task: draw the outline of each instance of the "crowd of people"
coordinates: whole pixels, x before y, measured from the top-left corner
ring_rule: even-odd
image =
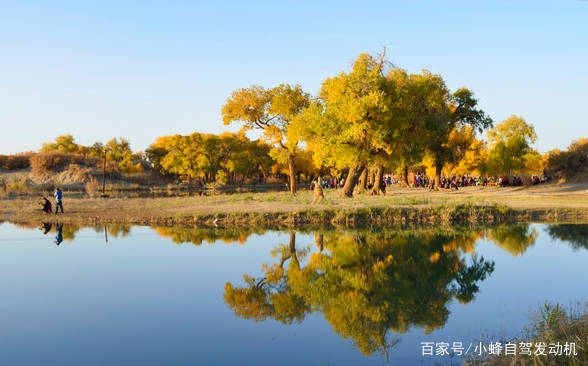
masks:
[[[521,186],[526,183],[522,177],[518,176],[500,176],[496,177],[486,176],[456,175],[442,176],[440,180],[438,189],[458,189],[462,187],[477,186],[497,186],[501,187],[514,186]],[[425,173],[418,172],[409,176],[408,183],[412,187],[434,188],[434,178],[426,175]],[[544,174],[539,176],[532,176],[528,182],[534,185],[546,183],[551,181],[551,177]],[[400,184],[401,180],[397,177],[392,175],[385,175],[384,180],[385,186]]]
[[[479,186],[497,186],[501,187],[514,186],[521,186],[525,183],[520,176],[501,176],[497,177],[485,176],[457,175],[442,176],[438,188],[443,189],[458,189],[462,187]],[[425,173],[418,172],[411,175],[408,181],[411,187],[434,188],[434,178],[426,175]],[[345,182],[343,178],[333,177],[328,178],[321,178],[321,185],[323,189],[334,189],[342,187]],[[401,179],[394,175],[384,175],[382,182],[383,189],[401,183]],[[531,184],[535,185],[550,182],[551,178],[544,174],[540,176],[532,176],[530,180]],[[365,185],[369,189],[373,188],[373,183],[369,178]],[[314,189],[315,180],[312,180],[310,189]]]
[[[321,178],[321,185],[323,189],[334,189],[338,188],[343,187],[345,181],[342,177],[340,179],[335,176],[336,177],[325,178]],[[310,189],[312,190],[314,188],[314,184],[315,180],[313,178],[311,181],[311,185]]]

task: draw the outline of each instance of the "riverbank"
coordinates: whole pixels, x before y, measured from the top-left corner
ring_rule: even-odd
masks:
[[[16,222],[53,222],[94,224],[113,223],[144,225],[235,225],[294,226],[308,224],[406,224],[473,222],[543,221],[588,222],[588,193],[582,184],[498,188],[494,187],[468,187],[455,191],[429,192],[425,189],[411,188],[392,188],[383,196],[357,195],[351,199],[339,197],[338,190],[325,190],[325,200],[312,204],[312,191],[301,191],[294,197],[285,192],[247,193],[208,196],[149,198],[68,198],[66,193],[64,200],[65,214],[46,215],[41,212],[36,197],[0,200],[0,220]]]

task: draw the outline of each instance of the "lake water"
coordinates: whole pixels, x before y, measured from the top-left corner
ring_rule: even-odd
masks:
[[[588,225],[563,225],[523,224],[492,227],[334,229],[301,232],[249,231],[223,229],[126,227],[118,226],[80,228],[70,225],[16,225],[5,223],[0,225],[0,365],[350,365],[387,364],[409,365],[457,362],[452,356],[422,357],[422,342],[462,342],[465,349],[481,341],[503,341],[518,336],[529,321],[529,314],[547,301],[568,305],[587,299]]]

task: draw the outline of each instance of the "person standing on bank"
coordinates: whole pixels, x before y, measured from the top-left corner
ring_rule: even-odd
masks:
[[[61,212],[64,213],[63,208],[62,202],[62,198],[63,194],[59,187],[55,190],[54,196],[56,200],[55,213],[56,215],[59,211],[59,208],[61,208]]]

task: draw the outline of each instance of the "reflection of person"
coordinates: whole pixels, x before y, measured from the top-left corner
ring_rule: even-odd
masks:
[[[54,195],[56,202],[56,206],[55,213],[56,215],[59,211],[59,208],[61,208],[61,212],[64,213],[63,208],[62,202],[62,198],[63,194],[60,188],[56,188]]]
[[[55,244],[58,245],[63,241],[63,237],[62,232],[63,228],[63,224],[56,224],[57,234],[55,238]]]
[[[48,213],[52,213],[52,205],[50,201],[45,197],[42,197],[42,201],[39,203],[42,207],[42,211],[48,214]]]
[[[39,229],[42,230],[44,235],[45,235],[51,230],[52,224],[50,223],[41,223],[41,225]]]

